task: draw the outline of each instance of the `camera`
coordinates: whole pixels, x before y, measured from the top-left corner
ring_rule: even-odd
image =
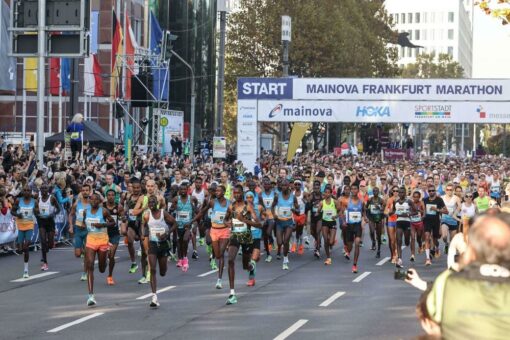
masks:
[[[397,269],[394,273],[394,279],[397,280],[404,280],[408,278],[408,270],[403,270]]]

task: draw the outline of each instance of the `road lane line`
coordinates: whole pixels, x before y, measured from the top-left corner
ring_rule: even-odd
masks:
[[[366,277],[372,273],[370,272],[364,272],[364,273],[355,278],[352,282],[356,282],[357,283],[364,279]]]
[[[391,259],[391,257],[386,257],[384,258],[377,263],[376,262],[376,266],[381,266]]]
[[[196,276],[199,277],[205,277],[212,274],[217,272],[219,270],[212,270],[210,271]]]
[[[346,293],[344,292],[338,292],[334,294],[329,298],[320,304],[319,307],[327,307],[337,299],[344,295]]]
[[[285,339],[295,332],[309,321],[305,319],[301,319],[295,323],[287,329],[281,333],[276,337],[272,340],[283,340]]]
[[[74,321],[55,328],[47,331],[47,333],[56,333],[60,331],[75,325],[79,324],[96,317],[100,316],[104,314],[103,312],[99,312],[92,314]]]
[[[177,286],[169,286],[164,288],[163,288],[156,291],[157,294],[170,290],[176,287]],[[145,295],[136,298],[136,300],[142,300],[147,298],[152,297],[152,293],[150,293]]]
[[[28,278],[22,278],[14,280],[9,281],[11,282],[24,282],[39,278],[48,276],[53,275],[58,273],[60,272],[44,272],[44,273],[33,275]]]

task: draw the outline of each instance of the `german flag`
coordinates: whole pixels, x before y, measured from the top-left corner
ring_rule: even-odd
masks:
[[[122,70],[121,59],[117,56],[122,55],[123,51],[123,45],[122,47],[123,39],[122,28],[114,9],[112,11],[113,18],[112,19],[112,30],[113,34],[112,41],[112,46],[111,59],[112,71],[110,85],[110,94],[113,99],[117,98],[120,94],[120,90],[119,81]]]

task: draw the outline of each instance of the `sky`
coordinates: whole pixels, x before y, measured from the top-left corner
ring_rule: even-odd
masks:
[[[474,20],[473,63],[473,78],[510,78],[510,25],[503,26],[500,20],[487,15],[477,8],[475,8]]]

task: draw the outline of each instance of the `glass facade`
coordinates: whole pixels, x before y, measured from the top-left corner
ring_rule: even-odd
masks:
[[[195,74],[196,99],[195,118],[195,141],[207,134],[211,134],[214,130],[215,95],[216,87],[216,20],[217,16],[216,7],[216,0],[160,0],[158,6],[159,19],[163,30],[168,30],[179,38],[173,43],[173,49],[177,53],[193,67]],[[173,56],[171,60],[170,103],[170,109],[185,111],[185,122],[190,122],[191,83],[189,69]]]

